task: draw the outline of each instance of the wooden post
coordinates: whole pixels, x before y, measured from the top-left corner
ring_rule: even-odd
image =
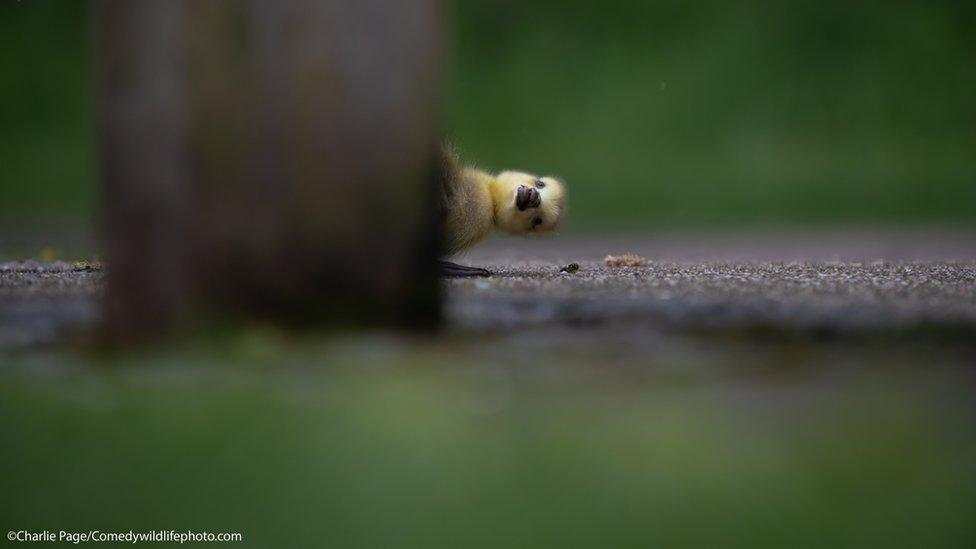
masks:
[[[117,0],[100,4],[98,11],[99,104],[100,148],[104,203],[103,215],[107,254],[111,269],[104,314],[108,333],[117,340],[140,340],[167,329],[185,305],[187,295],[185,253],[189,184],[186,142],[185,91],[182,81],[179,39],[181,10],[178,2]]]
[[[430,327],[438,317],[434,167],[437,129],[441,20],[438,1],[332,0],[105,0],[100,10],[101,118],[109,283],[106,310],[108,332],[118,339],[140,338],[166,331],[189,315],[208,310],[296,323],[408,323]]]

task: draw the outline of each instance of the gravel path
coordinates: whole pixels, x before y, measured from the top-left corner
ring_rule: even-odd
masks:
[[[508,329],[557,323],[574,326],[607,324],[640,325],[693,330],[714,330],[757,327],[835,333],[868,330],[939,328],[970,331],[976,330],[976,262],[883,262],[866,263],[846,262],[825,263],[767,262],[650,263],[642,267],[609,267],[597,262],[582,262],[575,274],[560,273],[557,265],[518,267],[494,264],[488,267],[498,275],[489,279],[448,281],[448,315],[456,324],[477,330]]]
[[[496,240],[458,262],[489,267],[496,275],[488,279],[445,280],[447,326],[452,333],[509,335],[541,330],[564,331],[577,338],[586,331],[642,341],[651,332],[686,336],[704,333],[766,334],[779,333],[819,337],[923,335],[960,342],[976,341],[976,239],[907,235],[842,239],[843,235],[760,241],[688,235],[677,237],[558,238],[554,241]],[[42,263],[32,261],[0,263],[0,347],[19,347],[52,342],[90,327],[97,319],[97,302],[104,285],[104,272],[88,266],[62,262]],[[644,267],[606,267],[601,256],[632,251],[649,258]],[[559,270],[572,261],[581,267],[570,275]],[[932,253],[949,260],[932,260]]]
[[[24,347],[55,342],[84,332],[96,322],[98,317],[98,299],[103,290],[105,275],[103,271],[86,266],[61,261],[45,263],[34,261],[0,263],[0,349],[7,347]]]
[[[495,239],[458,262],[488,267],[498,276],[481,280],[448,281],[448,316],[455,324],[476,329],[505,329],[546,324],[635,326],[697,331],[752,328],[810,332],[821,335],[896,330],[925,330],[960,335],[976,331],[976,235],[968,233],[868,233],[860,232],[782,233],[695,233],[542,239]],[[648,259],[646,266],[611,268],[603,262],[606,255],[633,252]],[[581,269],[573,274],[560,273],[560,267],[576,262]]]

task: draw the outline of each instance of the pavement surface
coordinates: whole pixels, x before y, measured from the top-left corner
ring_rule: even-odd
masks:
[[[976,321],[976,239],[916,235],[862,236],[826,235],[785,238],[686,236],[679,238],[622,237],[549,243],[543,241],[497,240],[463,260],[471,265],[486,266],[497,275],[491,278],[448,281],[448,317],[457,325],[480,330],[503,329],[558,324],[574,326],[617,325],[623,329],[638,326],[685,330],[722,330],[752,328],[804,331],[823,335],[886,330],[943,330],[947,333],[974,331]],[[610,267],[604,257],[632,252],[648,260],[642,267]],[[560,271],[573,262],[580,270],[570,273]]]
[[[976,237],[970,234],[873,234],[836,232],[805,235],[691,234],[650,236],[570,237],[548,240],[496,239],[456,262],[487,267],[496,274],[490,278],[445,280],[447,329],[455,335],[488,335],[518,346],[546,345],[572,348],[579,342],[638,348],[649,341],[728,334],[749,339],[776,337],[831,339],[884,338],[893,344],[922,338],[967,347],[976,343]],[[0,263],[0,347],[17,348],[45,345],[71,338],[94,325],[98,317],[98,299],[104,287],[105,273],[99,269],[67,262],[16,261]],[[609,267],[603,257],[631,252],[648,259],[640,267]],[[560,272],[572,262],[580,266],[574,273]]]

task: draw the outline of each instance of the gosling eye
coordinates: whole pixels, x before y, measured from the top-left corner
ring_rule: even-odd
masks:
[[[540,179],[536,179],[534,183],[537,188],[543,188],[546,186],[545,182]]]
[[[542,224],[542,219],[537,217],[532,220],[532,226],[533,228],[537,226]]]

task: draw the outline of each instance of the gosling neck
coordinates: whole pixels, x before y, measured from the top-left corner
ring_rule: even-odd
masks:
[[[495,175],[486,174],[486,183],[493,210],[493,218],[497,221],[501,209],[512,200],[509,190],[502,184]]]
[[[485,171],[478,169],[469,167],[465,169],[465,178],[474,183],[479,190],[479,195],[490,201],[492,217],[493,226],[498,218],[500,205],[505,203],[503,196],[505,193],[496,176]]]

